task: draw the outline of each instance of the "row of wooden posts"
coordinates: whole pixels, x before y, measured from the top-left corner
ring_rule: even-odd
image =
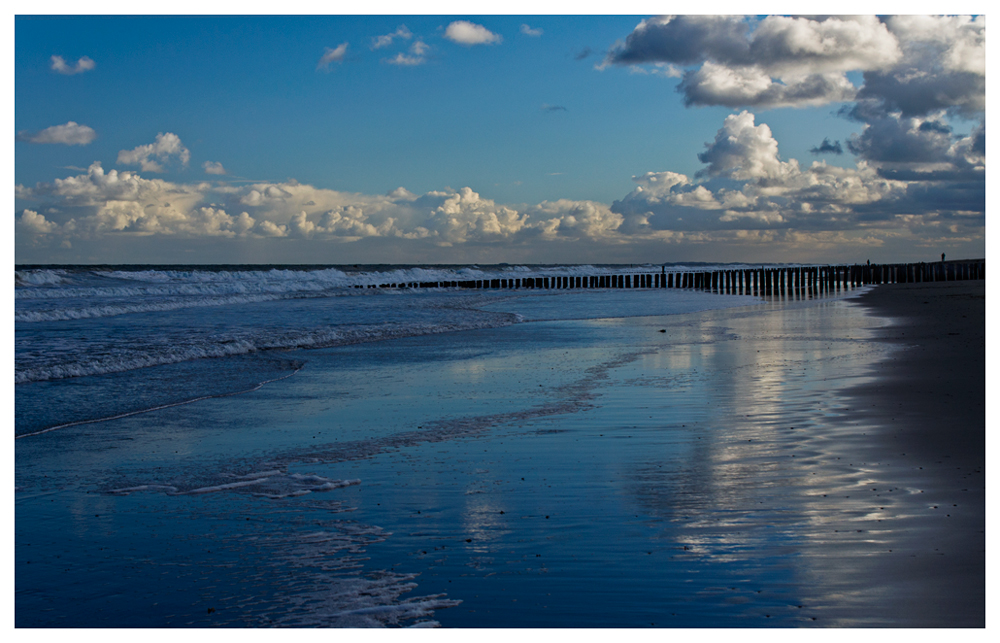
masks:
[[[668,272],[664,266],[660,272],[579,276],[515,277],[489,279],[371,284],[356,288],[440,288],[501,289],[660,288],[676,288],[695,289],[723,293],[765,295],[801,292],[819,293],[877,284],[985,279],[985,260],[973,261],[896,264],[874,264],[721,270],[689,270]]]

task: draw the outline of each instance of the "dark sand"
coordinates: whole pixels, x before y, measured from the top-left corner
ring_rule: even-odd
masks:
[[[875,315],[892,319],[894,323],[878,332],[880,340],[903,348],[877,366],[878,383],[852,392],[867,402],[863,411],[884,426],[888,434],[899,440],[913,452],[929,456],[945,456],[981,464],[985,462],[985,281],[882,285],[861,296],[858,301]]]
[[[882,285],[861,296],[858,302],[876,316],[889,318],[893,323],[876,331],[877,339],[900,348],[874,366],[874,382],[844,391],[859,404],[846,418],[878,430],[864,456],[891,466],[906,477],[908,485],[920,493],[912,497],[921,499],[910,516],[911,555],[870,571],[887,576],[900,595],[888,598],[893,610],[921,625],[985,626],[985,523],[985,431],[985,285],[983,281]]]

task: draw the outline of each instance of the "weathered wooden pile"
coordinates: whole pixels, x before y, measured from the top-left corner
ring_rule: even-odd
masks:
[[[704,290],[721,293],[760,295],[826,292],[875,284],[968,280],[985,279],[985,260],[926,263],[838,265],[723,270],[700,270],[667,271],[665,266],[658,272],[650,272],[581,276],[513,277],[473,280],[371,284],[357,288],[454,288],[477,289],[567,289],[594,288],[628,289],[677,288]]]

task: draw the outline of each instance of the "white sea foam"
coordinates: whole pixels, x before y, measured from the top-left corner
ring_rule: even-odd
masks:
[[[220,474],[218,483],[198,486],[178,484],[151,483],[111,489],[107,492],[114,495],[129,495],[133,493],[147,491],[159,491],[171,496],[194,496],[213,493],[228,492],[248,492],[255,496],[273,499],[291,498],[313,493],[318,493],[361,484],[359,479],[338,480],[312,474],[298,474],[278,470],[261,473],[238,475],[239,476]],[[239,478],[234,482],[221,482],[227,478]]]
[[[505,297],[564,292],[560,291],[438,291],[415,288],[395,290],[391,287],[479,280],[655,272],[658,266],[472,266],[410,267],[351,272],[339,269],[190,270],[25,269],[15,271],[15,321],[20,325],[15,338],[15,382],[19,383],[107,374],[207,358],[219,358],[263,351],[326,347],[456,331],[498,327],[539,318],[566,317],[544,312],[545,306],[566,308],[562,301],[524,303],[509,306]],[[621,316],[622,306],[610,306],[611,299],[636,296],[616,291],[611,294],[593,292],[592,297],[606,305],[581,307],[572,317]],[[658,305],[657,314],[665,314],[679,300],[679,291]],[[650,314],[644,303],[637,300],[629,304],[632,314]],[[113,326],[101,324],[102,319],[120,317]],[[40,322],[37,332],[29,327]]]
[[[66,270],[48,270],[40,269],[38,270],[29,270],[15,271],[15,286],[28,287],[44,285],[51,285],[65,283]]]
[[[203,307],[253,303],[281,299],[284,295],[233,295],[207,298],[199,298],[183,299],[159,302],[120,303],[89,306],[78,308],[60,308],[45,310],[27,310],[15,311],[15,322],[30,322],[63,321],[77,319],[102,318],[135,313],[160,312],[196,307]]]
[[[32,366],[15,369],[15,383],[22,383],[120,372],[153,366],[175,363],[196,359],[240,355],[257,351],[261,348],[248,341],[233,341],[227,343],[198,345],[180,349],[169,349],[156,354],[147,350],[123,351],[119,354],[96,359],[91,359],[38,366]]]
[[[306,297],[330,297],[364,294],[369,288],[378,286],[381,293],[394,286],[412,288],[425,284],[449,285],[454,282],[563,277],[578,277],[657,272],[660,266],[648,265],[626,267],[581,265],[537,266],[476,267],[415,267],[348,273],[335,268],[305,270],[285,269],[220,271],[206,270],[69,270],[28,269],[15,271],[15,321],[22,323],[62,321],[251,303]],[[667,272],[689,269],[685,266],[671,266]],[[704,270],[719,266],[699,266],[691,269]]]
[[[439,323],[382,324],[341,329],[320,328],[279,333],[267,330],[249,331],[240,336],[228,336],[220,338],[192,339],[188,346],[143,346],[136,349],[119,348],[112,354],[98,358],[89,358],[86,352],[78,360],[39,365],[33,360],[23,360],[15,366],[15,383],[21,383],[122,372],[153,366],[177,363],[197,359],[223,357],[248,354],[266,350],[287,350],[329,347],[481,328],[492,328],[516,323],[516,316],[507,312],[472,316],[459,316],[450,321]]]
[[[191,270],[93,271],[88,274],[101,283],[82,284],[68,281],[66,270],[15,270],[16,283],[20,285],[67,284],[64,288],[50,289],[19,288],[15,294],[16,298],[75,297],[122,297],[148,295],[210,295],[272,293],[314,292],[359,286],[444,282],[491,279],[566,276],[598,276],[602,275],[723,269],[756,268],[749,265],[660,266],[656,265],[616,266],[598,266],[583,264],[554,266],[448,267],[415,267],[366,272],[346,273],[335,268],[308,270],[277,269],[262,271],[251,270],[229,271]]]

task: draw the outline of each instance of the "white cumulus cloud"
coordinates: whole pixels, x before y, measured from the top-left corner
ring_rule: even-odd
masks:
[[[88,126],[78,124],[72,120],[64,124],[49,127],[36,133],[22,132],[18,134],[18,139],[32,143],[45,144],[86,145],[92,142],[97,136],[95,131]]]
[[[465,45],[496,44],[502,42],[502,37],[490,31],[484,26],[467,21],[459,20],[449,24],[445,31],[444,37],[456,43]]]
[[[316,71],[321,69],[329,71],[331,62],[341,63],[345,58],[349,43],[345,42],[334,48],[325,47],[323,54],[317,64]]]
[[[399,66],[416,66],[424,63],[425,59],[421,57],[407,55],[401,52],[400,52],[393,58],[385,59],[386,63]]]
[[[190,158],[190,154],[177,135],[169,132],[158,134],[154,143],[139,146],[131,150],[120,150],[116,163],[126,165],[140,165],[142,171],[163,172],[164,168],[162,164],[175,157],[181,162],[182,166],[186,166]]]
[[[395,32],[389,34],[373,37],[370,48],[374,50],[389,46],[397,38],[406,39],[410,39],[413,34],[405,25],[400,25]]]
[[[71,66],[67,64],[62,56],[54,55],[51,58],[51,69],[61,74],[68,75],[73,75],[94,69],[96,65],[95,61],[86,56],[82,56],[75,64]]]
[[[778,143],[772,136],[770,128],[766,124],[754,125],[755,118],[752,113],[744,111],[739,114],[726,117],[723,128],[718,131],[715,139],[697,158],[710,166],[703,173],[714,176],[724,176],[737,180],[747,180],[763,178],[775,179],[794,173],[798,168],[797,162],[784,163],[778,157]]]
[[[882,20],[875,16],[849,16],[805,17],[769,16],[759,20],[729,16],[663,16],[642,21],[623,42],[611,49],[600,66],[669,64],[687,68],[680,89],[688,105],[758,106],[763,107],[805,106],[854,100],[857,90],[845,75],[852,71],[862,71],[875,77],[907,64],[913,57],[911,44],[919,30],[928,31],[927,26],[903,21],[895,29],[892,20]],[[954,61],[967,61],[976,47],[974,37],[966,37],[948,49]]]
[[[46,220],[45,216],[29,209],[25,209],[22,213],[18,223],[21,228],[30,234],[48,234],[56,230],[57,225],[50,221]]]
[[[923,117],[943,109],[966,118],[979,118],[985,110],[985,16],[837,16],[815,17],[769,16],[761,19],[735,16],[663,16],[643,20],[623,41],[610,49],[598,69],[616,65],[655,74],[658,65],[683,78],[679,88],[688,106],[765,107],[795,107],[859,101],[845,112],[851,117],[864,122],[900,112],[903,117]],[[858,88],[848,79],[848,72],[864,72],[863,84]]]
[[[226,173],[222,163],[218,162],[207,161],[203,163],[203,167],[204,171],[208,174],[219,175],[225,175]]]
[[[401,51],[394,57],[390,59],[384,59],[384,62],[391,64],[402,66],[415,66],[423,64],[426,62],[425,54],[429,51],[430,47],[420,39],[413,43],[409,49],[410,54],[405,54]]]

